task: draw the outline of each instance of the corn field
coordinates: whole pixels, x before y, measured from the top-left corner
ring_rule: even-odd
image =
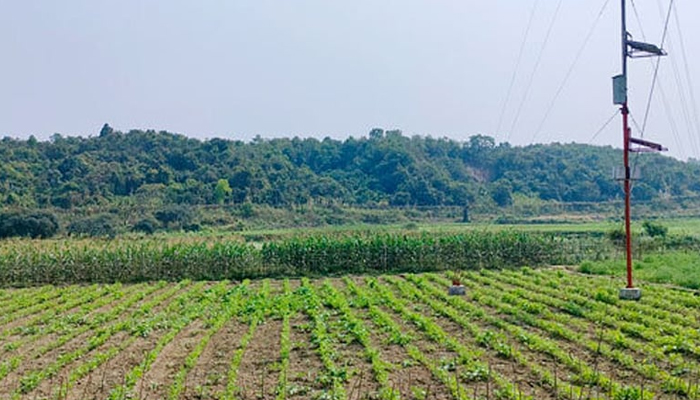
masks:
[[[503,231],[440,235],[412,234],[359,234],[335,237],[321,236],[301,237],[269,242],[259,245],[219,239],[196,241],[173,241],[152,239],[136,240],[119,239],[115,240],[0,241],[0,287],[47,284],[97,283],[197,280],[236,280],[271,277],[321,276],[354,273],[424,272],[451,269],[471,269],[534,266],[578,261],[575,251],[571,251],[572,241],[553,235]]]

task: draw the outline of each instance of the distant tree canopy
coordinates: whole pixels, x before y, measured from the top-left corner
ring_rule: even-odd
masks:
[[[199,140],[172,133],[134,130],[124,134],[105,124],[96,137],[65,137],[57,133],[47,142],[6,138],[0,140],[0,201],[4,207],[31,208],[57,207],[66,209],[117,205],[127,199],[143,203],[151,202],[159,206],[205,204],[263,204],[273,206],[293,206],[312,202],[337,205],[462,206],[485,202],[494,207],[509,207],[516,194],[544,200],[597,202],[620,198],[622,194],[618,183],[611,178],[611,169],[622,161],[621,150],[577,144],[556,144],[513,147],[506,143],[497,144],[492,137],[476,135],[463,142],[427,136],[406,137],[396,130],[373,129],[368,136],[343,140],[305,138],[255,139],[250,142],[219,139]],[[659,155],[640,156],[645,179],[634,185],[633,195],[643,200],[700,193],[700,164],[683,162]],[[162,225],[188,224],[182,209],[166,209],[156,217]],[[76,232],[93,233],[87,227],[75,226]],[[106,221],[89,221],[91,225]]]
[[[15,237],[47,238],[53,236],[58,232],[59,226],[56,216],[50,213],[38,211],[39,212],[27,211],[12,211],[10,212],[0,212],[0,238]]]

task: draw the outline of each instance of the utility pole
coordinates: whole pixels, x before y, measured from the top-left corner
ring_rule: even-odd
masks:
[[[621,0],[621,36],[622,58],[622,74],[613,77],[613,96],[614,104],[620,105],[623,122],[623,154],[625,209],[625,235],[627,284],[625,288],[620,289],[619,298],[629,300],[640,300],[642,290],[633,286],[631,232],[631,182],[633,173],[630,169],[629,160],[629,152],[661,151],[666,150],[662,145],[640,139],[632,138],[629,123],[629,113],[627,91],[628,71],[627,66],[628,58],[634,58],[667,55],[664,51],[655,45],[631,40],[626,25],[626,0]],[[644,147],[631,148],[632,142]]]

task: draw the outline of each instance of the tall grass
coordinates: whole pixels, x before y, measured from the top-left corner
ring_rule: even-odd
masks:
[[[696,251],[669,251],[642,256],[641,260],[634,260],[633,266],[634,270],[634,278],[657,283],[665,283],[677,285],[692,289],[700,289],[700,254]],[[626,261],[622,258],[599,261],[585,261],[580,264],[579,271],[590,274],[607,275],[622,277],[626,274]]]

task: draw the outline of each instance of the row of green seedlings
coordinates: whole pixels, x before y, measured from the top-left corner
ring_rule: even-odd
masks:
[[[632,313],[623,315],[628,321],[644,323],[638,316],[648,316],[667,321],[675,325],[692,328],[699,328],[697,317],[694,310],[700,307],[700,298],[689,293],[658,285],[650,285],[640,301],[634,302],[627,302],[619,300],[618,293],[620,282],[615,283],[609,279],[594,277],[583,278],[579,275],[567,274],[557,270],[556,273],[526,269],[524,274],[531,275],[534,281],[544,281],[547,285],[566,286],[577,293],[605,303],[618,306],[627,310],[634,310],[641,314]],[[511,271],[510,275],[521,275]]]
[[[606,314],[607,304],[603,302],[588,301],[584,303],[585,298],[579,295],[561,294],[545,285],[530,284],[526,279],[508,278],[507,276],[500,279],[514,285],[519,285],[526,290],[519,291],[516,295],[530,301],[534,300],[566,312],[575,318],[584,318],[599,325],[598,337],[608,346],[601,346],[602,351],[619,363],[642,374],[646,377],[660,379],[663,383],[662,387],[665,392],[694,396],[698,396],[698,381],[697,372],[692,379],[690,372],[698,368],[695,360],[687,360],[685,356],[695,357],[688,349],[695,345],[687,337],[678,335],[642,340],[653,336],[653,332],[658,332],[658,328],[618,321]],[[538,311],[545,318],[559,322],[559,326],[550,328],[559,329],[560,335],[567,332],[564,327],[577,327],[578,331],[586,334],[588,326],[562,313],[553,313],[544,311]],[[474,280],[491,285],[498,291],[508,290],[497,280],[498,276],[492,279],[476,274],[471,274]],[[628,354],[633,351],[641,357],[647,359],[647,363],[640,363]],[[649,360],[666,363],[670,373]],[[508,301],[515,302],[517,298],[507,297]],[[688,375],[687,382],[680,375]],[[573,333],[568,339],[577,339]]]
[[[279,300],[275,302],[277,312],[282,318],[282,327],[280,335],[280,373],[276,390],[276,400],[285,400],[287,396],[288,379],[290,358],[290,354],[292,350],[291,333],[291,320],[300,308],[296,299],[292,292],[289,280],[285,279],[283,283],[283,293]]]
[[[499,318],[490,315],[478,307],[450,307],[450,301],[458,306],[461,299],[447,296],[443,290],[423,285],[420,280],[414,282],[420,289],[412,288],[405,283],[392,278],[386,278],[396,285],[403,295],[412,297],[427,304],[437,313],[451,320],[469,331],[475,339],[476,344],[494,351],[502,358],[509,359],[530,371],[544,387],[550,387],[559,397],[568,399],[587,398],[595,398],[606,393],[610,398],[632,392],[632,388],[624,387],[613,381],[598,370],[596,365],[592,366],[564,351],[554,343],[524,330],[519,326],[506,323]],[[531,358],[539,353],[551,357],[556,363],[563,364],[573,375],[568,376],[568,382],[558,376],[558,365],[554,365],[551,371],[542,367],[538,361]],[[509,342],[508,336],[524,345],[530,355],[526,355]],[[486,324],[494,326],[498,331],[480,327],[471,320],[483,320]],[[466,309],[473,318],[464,317]],[[440,298],[442,302],[433,300],[435,297]],[[430,292],[428,296],[423,290]]]
[[[580,321],[571,320],[569,316],[562,313],[552,313],[539,303],[530,301],[517,301],[510,293],[502,294],[508,290],[502,287],[490,288],[486,283],[474,278],[470,282],[473,300],[479,303],[492,308],[501,313],[508,316],[510,321],[515,324],[524,324],[540,329],[555,340],[566,340],[588,350],[596,357],[601,355],[640,375],[642,379],[640,387],[645,384],[646,380],[663,382],[662,389],[667,392],[682,390],[680,382],[670,376],[667,372],[648,362],[641,363],[627,352],[610,346],[606,342],[608,334],[600,324],[596,324],[596,334],[592,337],[587,337],[589,330],[587,324],[581,327]],[[571,330],[574,326],[578,330]],[[567,325],[566,320],[570,320]]]
[[[227,374],[227,382],[223,392],[215,395],[215,398],[226,400],[233,400],[238,398],[241,389],[237,384],[237,379],[239,368],[249,344],[253,338],[259,324],[263,322],[269,314],[272,302],[270,294],[270,287],[268,281],[264,281],[260,289],[256,295],[250,297],[241,311],[240,317],[244,322],[248,324],[248,329],[244,336],[241,338],[238,349],[233,353]]]
[[[459,384],[459,372],[451,373],[452,368],[444,368],[442,364],[424,354],[414,343],[414,335],[407,334],[391,316],[380,307],[386,302],[373,291],[367,291],[346,277],[345,282],[349,292],[353,295],[351,305],[357,308],[366,309],[370,319],[376,327],[388,335],[390,344],[394,344],[403,347],[411,358],[425,367],[438,380],[448,389],[454,398],[461,400],[470,398],[467,393],[467,389]],[[431,392],[431,387],[427,387],[424,391],[416,392],[418,398],[430,398]],[[489,369],[486,392],[491,393],[488,385],[491,381],[491,373]],[[476,399],[479,394],[475,392],[472,399]],[[402,394],[398,393],[397,398]]]
[[[105,290],[92,293],[76,293],[75,299],[58,306],[52,310],[25,321],[20,325],[5,330],[0,335],[3,339],[3,351],[15,351],[27,344],[31,343],[44,336],[51,334],[62,334],[77,327],[88,323],[91,314],[101,307],[109,306],[120,299],[137,291],[135,286],[124,287],[120,284],[105,286]]]
[[[5,325],[15,318],[12,314],[18,311],[27,312],[31,313],[36,312],[36,309],[41,309],[46,303],[51,304],[53,299],[58,298],[62,294],[68,292],[75,288],[74,286],[59,288],[47,285],[36,289],[19,289],[13,292],[14,296],[9,296],[0,306],[0,325]],[[31,307],[35,308],[31,310],[25,310]]]
[[[681,355],[681,360],[668,360],[672,362],[680,361],[687,356],[696,361],[700,358],[698,353],[700,349],[695,344],[699,338],[697,330],[678,326],[667,320],[655,318],[649,310],[637,310],[633,307],[620,307],[612,305],[604,297],[600,289],[589,298],[583,295],[575,294],[558,295],[559,290],[550,288],[548,283],[537,291],[537,277],[535,282],[531,282],[527,279],[506,276],[500,279],[509,284],[521,286],[525,289],[516,294],[521,297],[534,296],[540,296],[543,304],[560,309],[573,316],[596,322],[609,329],[613,332],[605,331],[605,337],[614,347],[624,349],[635,349],[644,348],[656,358],[662,359],[675,354]],[[582,291],[586,287],[576,289]],[[628,322],[634,320],[640,322]]]
[[[644,282],[644,286],[650,289],[649,296],[643,296],[636,304],[645,304],[669,311],[685,314],[690,310],[694,309],[700,306],[700,298],[697,290],[693,290],[661,284],[657,284]],[[555,274],[560,283],[577,286],[584,285],[599,287],[607,287],[615,293],[619,290],[621,283],[618,278],[579,274],[580,273],[563,273],[560,271],[539,270],[527,268],[523,270],[530,275],[547,278]],[[588,279],[581,279],[585,277]]]
[[[389,373],[391,365],[381,358],[381,354],[379,349],[372,345],[370,337],[370,332],[364,323],[356,314],[352,309],[345,295],[331,284],[329,281],[325,281],[320,292],[323,303],[330,308],[338,311],[341,322],[354,341],[358,343],[362,346],[365,359],[370,362],[374,379],[379,383],[380,387],[378,395],[380,400],[397,400],[401,397],[399,391],[393,386],[389,380]],[[354,391],[350,391],[348,398],[353,399]]]
[[[135,397],[143,399],[143,393],[135,393],[134,389],[144,374],[148,372],[162,350],[185,328],[201,316],[211,312],[212,308],[220,306],[219,299],[228,291],[229,281],[222,281],[210,288],[188,293],[187,298],[180,297],[169,307],[164,312],[159,314],[162,318],[155,318],[151,321],[156,322],[155,326],[159,326],[166,331],[158,338],[154,348],[147,352],[141,362],[126,373],[123,379],[123,383],[110,391],[108,399],[113,400],[122,400]],[[146,385],[141,385],[142,390]]]
[[[649,321],[635,315],[640,312],[633,310],[621,310],[618,314],[628,312],[634,318],[642,320],[644,324],[634,324],[626,322],[619,322],[606,316],[603,324],[614,330],[605,336],[612,346],[629,351],[636,351],[666,364],[666,368],[670,373],[663,371],[659,372],[651,371],[665,377],[668,383],[666,391],[677,392],[687,395],[696,396],[700,395],[698,384],[700,377],[698,373],[698,362],[697,331],[674,326],[669,321]],[[583,307],[583,301],[578,295],[573,299],[581,306],[583,317],[588,318],[594,313],[606,309],[599,300],[590,301],[587,308]],[[656,291],[652,289],[645,292],[646,297],[653,297]],[[638,308],[638,304],[630,304],[631,308]],[[627,304],[621,303],[626,309]]]
[[[317,293],[315,288],[307,278],[303,278],[301,286],[296,292],[302,303],[302,309],[311,322],[311,343],[315,348],[324,368],[323,374],[319,378],[320,383],[324,386],[324,392],[323,396],[337,400],[343,400],[347,399],[347,393],[345,388],[345,384],[349,376],[346,366],[339,365],[335,362],[341,358],[335,347],[334,339],[331,334],[329,324],[330,314],[325,308],[321,299]]]
[[[195,366],[201,354],[207,346],[212,337],[218,332],[233,318],[241,312],[245,305],[245,300],[250,296],[249,281],[246,281],[227,291],[219,300],[220,304],[220,308],[213,308],[209,310],[209,314],[204,320],[204,326],[208,328],[198,343],[186,357],[183,364],[175,376],[174,380],[169,389],[168,394],[168,400],[174,400],[180,398],[185,388],[185,381],[189,373]],[[263,290],[268,290],[265,285]]]
[[[39,319],[44,316],[50,317],[57,309],[65,310],[65,305],[75,306],[75,299],[83,299],[83,295],[93,296],[106,293],[105,288],[97,285],[93,285],[89,287],[78,287],[74,286],[58,289],[52,292],[47,293],[40,298],[26,298],[24,299],[20,298],[3,312],[3,316],[0,320],[0,326],[6,326],[16,321],[36,314],[40,315]],[[10,331],[6,329],[0,334],[0,338],[4,338]]]
[[[497,282],[488,282],[484,280],[477,274],[469,274],[462,278],[463,283],[470,287],[472,300],[510,316],[515,324],[525,324],[541,329],[555,340],[564,339],[586,349],[596,356],[601,355],[642,376],[643,380],[640,384],[639,390],[646,384],[646,380],[662,382],[661,390],[667,393],[689,394],[693,389],[681,379],[675,377],[648,360],[644,354],[645,349],[652,355],[658,355],[658,351],[642,345],[636,349],[641,351],[641,357],[645,358],[645,362],[640,362],[628,352],[607,343],[613,337],[621,337],[617,334],[606,330],[599,321],[591,320],[597,328],[594,337],[587,337],[589,329],[562,313],[551,312],[541,305],[549,303],[556,301],[555,294],[541,299],[545,303],[541,303],[531,300],[519,302],[506,292],[507,288],[499,286]],[[440,283],[447,286],[449,280],[444,279]],[[495,287],[491,290],[486,283],[489,283]],[[572,330],[576,326],[576,331]]]
[[[561,399],[580,399],[599,398],[604,395],[611,399],[630,397],[638,399],[653,398],[653,393],[631,386],[623,386],[613,380],[599,369],[599,365],[596,357],[592,365],[564,350],[555,342],[523,329],[517,321],[511,323],[489,312],[482,307],[470,303],[461,298],[447,295],[445,289],[429,284],[423,277],[410,276],[406,277],[416,287],[411,287],[405,283],[392,278],[387,278],[393,283],[407,296],[411,296],[427,304],[436,312],[454,321],[467,330],[481,346],[494,349],[503,358],[512,359],[532,372],[539,380],[540,384],[552,388]],[[524,346],[529,352],[542,354],[554,361],[553,370],[545,369],[537,362],[529,358],[510,343],[516,341]],[[566,380],[559,377],[558,365],[562,365],[570,372]],[[490,330],[479,325],[476,320],[493,327],[498,331]]]
[[[581,279],[578,283],[567,286],[566,297],[574,303],[585,308],[595,309],[603,305],[607,311],[606,316],[632,331],[641,325],[648,328],[659,326],[658,332],[652,337],[660,335],[664,336],[677,335],[692,335],[688,338],[695,340],[700,339],[700,334],[697,333],[694,318],[691,320],[674,313],[673,315],[648,305],[636,302],[619,302],[615,291],[599,288],[595,289],[587,285],[585,280]],[[562,286],[565,279],[558,277],[545,280],[548,289],[555,289],[561,292],[558,287]],[[532,280],[533,284],[540,279],[539,273],[535,272]],[[649,290],[646,297],[651,297],[655,295],[655,290]],[[556,286],[558,288],[549,288],[549,285]],[[641,337],[648,340],[649,338]]]
[[[55,398],[63,398],[63,394],[71,387],[76,380],[106,360],[103,352],[94,352],[109,339],[120,332],[126,331],[135,336],[147,334],[148,329],[143,326],[134,326],[133,321],[140,316],[146,319],[151,311],[179,291],[182,287],[187,286],[190,282],[185,282],[160,293],[141,305],[138,309],[125,317],[124,314],[130,310],[152,292],[156,290],[157,286],[147,287],[145,291],[138,292],[109,310],[95,316],[90,323],[68,332],[49,343],[41,347],[31,355],[31,359],[41,359],[49,352],[59,348],[71,340],[75,339],[84,334],[89,336],[86,343],[72,351],[59,355],[53,362],[28,371],[19,380],[19,385],[12,394],[12,398],[17,398],[29,393],[38,387],[40,383],[53,378],[68,365],[78,360],[83,362],[74,369],[56,390]],[[86,360],[87,356],[94,353],[90,360]],[[127,340],[120,344],[125,345],[131,342]],[[107,351],[112,357],[117,353]]]
[[[404,344],[408,354],[415,360],[423,365],[439,380],[444,383],[454,398],[463,399],[478,398],[479,385],[472,385],[471,392],[467,385],[481,381],[485,382],[486,398],[519,399],[532,398],[527,396],[506,378],[498,372],[492,370],[491,366],[479,360],[482,354],[479,350],[466,346],[443,330],[434,320],[412,310],[412,305],[405,300],[397,298],[390,290],[375,279],[367,279],[368,294],[363,293],[358,287],[350,284],[349,288],[358,296],[362,296],[373,306],[381,305],[387,307],[400,318],[411,323],[430,341],[456,354],[457,358],[455,365],[444,365],[431,359],[410,340]],[[393,336],[397,336],[400,329],[391,316],[384,314],[378,309],[370,310],[370,316],[379,326],[389,330]],[[463,369],[461,375],[459,370],[460,366]]]
[[[11,354],[6,354],[5,359],[0,365],[0,380],[4,379],[9,374],[20,366],[23,359],[36,357],[41,353],[45,353],[62,345],[71,339],[98,326],[102,321],[97,324],[91,323],[87,316],[94,311],[104,306],[112,304],[116,300],[135,292],[137,288],[131,288],[125,291],[121,291],[119,285],[110,289],[112,295],[104,296],[75,312],[55,317],[44,326],[38,327],[33,324],[17,327],[11,330],[11,334],[21,335],[17,339],[3,342],[3,349],[6,353],[11,352]],[[54,334],[58,336],[55,340],[41,347],[39,351],[33,354],[23,355],[18,351],[27,345],[33,343],[46,336]],[[135,301],[149,293],[140,290],[136,296],[126,298]],[[101,313],[94,316],[99,318]],[[153,286],[153,291],[158,287]],[[45,322],[42,317],[41,322]]]

